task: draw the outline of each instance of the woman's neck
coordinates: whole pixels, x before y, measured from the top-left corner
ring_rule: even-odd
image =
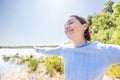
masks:
[[[74,40],[73,42],[74,46],[81,46],[85,44],[86,44],[87,40],[83,39],[77,39],[79,40]]]

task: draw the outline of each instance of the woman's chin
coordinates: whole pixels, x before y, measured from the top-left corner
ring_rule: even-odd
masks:
[[[73,39],[72,35],[67,35],[67,38],[71,40]]]

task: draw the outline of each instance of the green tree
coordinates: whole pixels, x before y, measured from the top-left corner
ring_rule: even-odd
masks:
[[[101,13],[93,15],[91,19],[92,20],[88,20],[92,28],[92,35],[91,33],[92,37],[92,41],[100,41],[104,43],[110,43],[118,45],[120,45],[120,40],[119,42],[120,38],[120,2],[117,2],[112,9],[113,3],[113,1],[112,0],[108,0],[105,5],[105,6],[102,11]],[[118,64],[112,66],[107,70],[106,74],[114,76],[118,78],[120,78],[120,65]]]
[[[93,25],[92,24],[92,15],[89,15],[87,18],[89,26]]]
[[[117,44],[120,45],[120,40],[119,42],[120,38],[120,34],[119,36],[120,32],[120,2],[119,2],[115,4],[113,8],[114,12],[111,17],[111,18],[115,25],[115,29],[113,33],[112,34],[111,39],[111,43]]]
[[[112,7],[114,3],[113,0],[108,0],[105,4],[104,9],[103,7],[102,12],[109,12],[111,15],[113,12],[113,11]]]
[[[120,17],[120,1],[114,5],[113,9],[114,13],[112,15],[112,19],[115,21],[119,19]]]
[[[110,18],[111,15],[107,12],[102,12],[102,13],[95,15],[92,17],[92,26],[91,24],[92,28],[92,41],[97,41],[95,40],[100,41],[105,43],[109,43],[108,42],[111,38],[111,34],[113,33],[109,33],[113,30],[114,24]]]

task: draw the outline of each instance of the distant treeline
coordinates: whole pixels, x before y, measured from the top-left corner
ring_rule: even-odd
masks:
[[[0,48],[34,48],[34,46],[0,46]],[[38,47],[52,47],[50,48],[54,47],[58,47],[60,45],[47,45],[43,46],[35,46]]]

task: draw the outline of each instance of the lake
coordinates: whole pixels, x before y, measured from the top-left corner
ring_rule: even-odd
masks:
[[[16,74],[20,72],[22,69],[23,68],[27,67],[25,66],[27,65],[23,65],[19,66],[15,64],[13,64],[10,62],[6,62],[2,59],[3,57],[3,55],[11,56],[16,54],[17,53],[20,55],[24,55],[25,56],[33,54],[36,58],[38,58],[42,56],[46,56],[38,53],[35,53],[37,52],[33,49],[2,49],[4,48],[0,49],[0,80],[7,80],[9,77],[11,75],[16,73]]]

